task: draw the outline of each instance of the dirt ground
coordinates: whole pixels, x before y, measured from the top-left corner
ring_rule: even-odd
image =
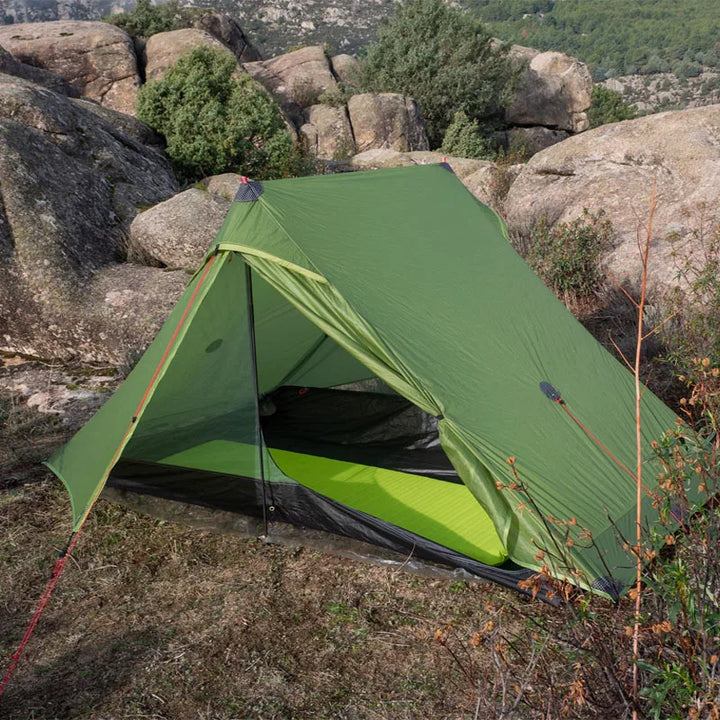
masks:
[[[199,530],[151,517],[101,499],[96,505],[62,577],[0,703],[0,718],[33,718],[215,720],[335,718],[339,720],[427,718],[491,718],[512,707],[519,693],[524,697],[505,718],[539,717],[532,709],[532,689],[521,682],[508,686],[511,673],[497,671],[498,653],[512,654],[502,638],[521,634],[529,612],[540,619],[553,610],[489,583],[434,579],[336,557],[309,549],[265,544],[259,540]],[[69,501],[62,486],[39,464],[73,429],[5,394],[0,396],[0,650],[3,673],[71,530]]]

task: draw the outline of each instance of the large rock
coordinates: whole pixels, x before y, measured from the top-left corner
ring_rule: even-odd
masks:
[[[262,59],[260,53],[250,42],[236,20],[228,15],[217,12],[205,12],[195,22],[196,27],[209,33],[220,41],[233,52],[238,61],[243,63],[257,61]]]
[[[570,137],[570,132],[562,130],[556,130],[540,126],[533,127],[515,127],[503,132],[503,144],[510,152],[521,153],[526,159],[541,151]]]
[[[105,267],[95,274],[86,288],[84,302],[74,313],[75,318],[88,318],[96,331],[87,335],[84,344],[78,343],[69,348],[84,359],[93,357],[116,364],[134,363],[152,341],[185,289],[190,279],[188,273],[182,270],[171,271],[127,262]]]
[[[551,225],[570,221],[581,215],[584,207],[596,213],[602,210],[612,222],[617,235],[616,247],[608,259],[608,271],[617,281],[632,287],[637,286],[640,264],[637,247],[637,235],[644,232],[653,185],[657,183],[658,200],[653,225],[653,240],[650,257],[650,289],[653,297],[658,298],[675,283],[676,267],[669,257],[670,247],[665,238],[672,232],[689,238],[702,208],[717,208],[720,197],[720,105],[659,114],[600,127],[570,138],[539,153],[524,167],[510,189],[505,206],[507,220],[514,231],[524,232],[544,215]]]
[[[195,28],[188,28],[172,31],[158,33],[148,38],[145,48],[146,64],[145,70],[146,80],[155,80],[160,78],[166,71],[170,67],[182,56],[190,52],[197,47],[206,46],[218,49],[231,55],[232,53],[217,39],[207,31]]]
[[[0,26],[0,43],[20,62],[46,69],[72,83],[82,94],[118,111],[133,115],[136,94],[140,83],[132,40],[125,32],[114,26],[103,22],[57,21]]]
[[[300,129],[300,134],[308,151],[312,156],[320,159],[343,160],[355,154],[355,145],[346,106],[334,107],[318,104],[304,110],[305,122]]]
[[[0,46],[0,73],[6,74],[28,80],[42,86],[61,94],[71,97],[80,97],[80,92],[76,87],[66,80],[57,75],[42,68],[32,66],[18,61],[4,48]]]
[[[190,276],[183,270],[170,271],[128,263],[113,263],[96,271],[79,283],[75,293],[69,295],[59,292],[53,299],[53,305],[31,292],[21,278],[9,276],[13,271],[0,261],[0,350],[64,362],[99,362],[120,365],[133,364],[155,336],[185,288]]]
[[[339,54],[331,58],[331,67],[334,74],[337,78],[345,87],[350,88],[354,87],[358,85],[361,73],[360,63],[352,56],[347,54]]]
[[[327,57],[322,47],[313,46],[300,49],[268,60],[245,64],[245,69],[273,95],[283,109],[298,125],[302,123],[302,109],[316,104],[319,96],[324,92],[337,87],[337,83],[333,74]]]
[[[0,270],[0,349],[61,358],[106,359],[118,348],[99,348],[84,355],[91,342],[88,322],[96,331],[100,325],[84,319],[82,308],[88,301],[88,287],[97,271],[116,262],[123,254],[126,228],[138,207],[157,203],[175,193],[177,184],[167,161],[157,152],[142,145],[105,120],[70,99],[14,77],[0,76]]]
[[[357,150],[361,152],[373,148],[386,148],[402,152],[416,150],[429,150],[429,144],[417,102],[411,98],[399,94],[389,93],[376,94],[368,93],[351,96],[348,102],[348,111]]]
[[[356,170],[373,170],[392,167],[401,167],[410,166],[416,164],[410,156],[410,153],[406,153],[386,148],[373,148],[359,153],[350,159],[350,166]]]
[[[545,52],[534,55],[516,53],[517,57],[531,58],[514,103],[506,112],[506,119],[511,125],[540,126],[580,133],[588,128],[587,111],[590,107],[593,82],[587,66],[575,58],[560,52]]]
[[[139,214],[130,226],[130,240],[132,252],[144,260],[158,262],[165,266],[196,270],[223,223],[232,202],[216,194],[193,188],[181,193]]]
[[[355,155],[349,163],[355,170],[371,170],[392,167],[403,167],[413,165],[436,164],[442,162],[446,162],[471,193],[482,202],[499,209],[499,201],[504,199],[504,195],[499,197],[503,177],[507,170],[498,168],[495,163],[485,160],[454,157],[447,157],[439,152],[424,151],[400,152],[389,149],[371,149]]]
[[[85,110],[94,114],[125,134],[143,145],[153,147],[157,149],[165,149],[165,140],[150,127],[135,117],[101,105],[95,101],[84,98],[76,98],[72,101]]]
[[[509,57],[514,60],[522,63],[526,62],[528,63],[535,57],[540,54],[539,50],[525,46],[513,44],[510,48],[509,53]],[[496,50],[499,47],[504,44],[500,39],[493,39],[493,45]]]
[[[241,177],[235,173],[225,173],[204,178],[201,185],[210,193],[217,195],[230,201],[233,201],[239,188]]]

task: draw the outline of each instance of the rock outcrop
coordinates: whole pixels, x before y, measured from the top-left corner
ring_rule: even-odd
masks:
[[[653,223],[654,237],[650,257],[650,286],[653,297],[658,298],[675,282],[676,268],[669,256],[670,247],[665,238],[672,232],[690,238],[690,230],[698,225],[701,210],[717,212],[720,195],[720,105],[663,113],[603,126],[570,138],[535,155],[523,169],[510,189],[505,207],[510,228],[521,233],[544,215],[551,225],[575,219],[586,208],[594,212],[605,211],[617,234],[617,244],[607,261],[608,272],[619,282],[633,287],[639,278],[639,260],[636,239],[647,221],[653,184],[657,183],[657,207]]]
[[[16,60],[50,71],[71,83],[85,96],[95,100],[106,106],[124,113],[133,114],[136,94],[140,83],[132,40],[125,32],[110,24],[101,22],[59,21],[0,26],[0,44],[8,50]]]
[[[351,96],[348,102],[348,112],[358,153],[373,148],[387,148],[399,151],[428,150],[429,146],[418,104],[414,99],[399,94],[389,93],[374,94],[369,93]]]
[[[244,63],[262,60],[260,53],[250,42],[237,21],[233,17],[217,12],[206,12],[201,15],[195,23],[195,27],[208,33],[217,39],[234,54],[238,61]]]
[[[298,125],[302,124],[302,109],[316,104],[319,97],[325,91],[337,88],[337,83],[323,48],[318,45],[304,48],[267,60],[245,64],[245,69],[276,98],[281,107]]]
[[[141,326],[147,317],[139,312],[122,324],[91,288],[98,287],[97,272],[107,272],[122,256],[125,229],[139,206],[155,204],[176,192],[176,181],[165,158],[73,100],[20,79],[0,75],[0,299],[0,349],[48,357],[99,360],[119,359],[130,345],[131,324],[137,339],[152,331]],[[149,304],[146,312],[155,312]],[[128,271],[115,271],[115,276]]]
[[[531,57],[515,101],[506,114],[506,119],[509,124],[523,126],[540,126],[577,133],[588,129],[587,111],[590,107],[593,82],[587,66],[575,58],[560,52],[527,53],[528,48],[519,48],[514,51],[515,56],[526,60]]]
[[[72,101],[85,110],[94,114],[139,143],[161,150],[165,148],[165,141],[153,129],[133,116],[111,109],[96,102],[85,98],[79,98]]]
[[[145,70],[146,80],[155,80],[161,78],[165,71],[174,64],[183,55],[187,54],[197,47],[206,46],[219,49],[229,54],[233,54],[218,39],[205,30],[194,28],[189,28],[159,33],[148,38],[145,48],[145,55],[146,61]]]
[[[357,170],[371,170],[392,167],[400,167],[447,162],[457,176],[474,196],[484,203],[496,207],[498,199],[498,194],[501,182],[501,172],[494,163],[486,160],[451,157],[445,157],[442,153],[426,151],[400,152],[389,149],[371,149],[355,155],[350,162],[351,167]]]
[[[347,88],[351,88],[357,85],[361,72],[359,63],[353,56],[346,54],[340,54],[332,57],[330,60],[332,70],[338,81],[344,84]]]
[[[303,142],[310,153],[319,159],[332,160],[345,159],[354,153],[373,148],[389,148],[399,151],[426,150],[429,146],[418,104],[411,98],[393,93],[352,95],[345,107],[336,75],[350,88],[358,68],[357,62],[349,56],[339,55],[330,61],[321,46],[304,48],[266,61],[244,64],[245,69],[276,99],[287,116],[295,125]],[[337,95],[330,100],[322,97],[324,93]]]
[[[238,190],[241,180],[239,175],[235,173],[225,173],[209,177],[202,180],[202,186],[208,192],[226,199],[230,201],[233,201]]]
[[[80,97],[80,91],[73,85],[59,76],[42,68],[32,66],[18,61],[4,48],[0,46],[0,73],[18,77],[32,82],[69,97]]]
[[[402,152],[428,149],[428,144],[419,108],[413,99],[390,93],[352,95],[347,102],[347,111],[340,107],[344,92],[356,92],[361,67],[351,55],[343,54],[328,58],[321,46],[303,48],[269,60],[245,64],[247,71],[268,90],[297,128],[308,150],[319,159],[329,160],[347,156],[354,149],[360,153],[372,148],[392,149]],[[522,149],[530,155],[588,128],[587,114],[590,104],[593,84],[587,66],[571,56],[555,52],[543,52],[514,45],[511,56],[528,65],[516,100],[507,113],[508,130],[496,135],[496,140],[505,147]],[[320,103],[329,107],[321,111]]]
[[[319,104],[306,109],[304,113],[305,122],[300,128],[299,132],[303,142],[309,153],[314,157],[325,159],[343,160],[355,154],[356,148],[346,106],[335,107]]]
[[[511,151],[521,151],[526,158],[539,152],[570,137],[571,133],[567,131],[553,129],[540,126],[533,127],[514,127],[500,133],[502,145]]]
[[[223,223],[232,202],[214,193],[191,188],[137,215],[130,227],[130,240],[132,252],[142,258],[169,267],[196,270]]]

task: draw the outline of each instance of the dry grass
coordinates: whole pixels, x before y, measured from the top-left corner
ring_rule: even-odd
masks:
[[[68,432],[56,417],[42,415],[32,408],[28,408],[22,398],[0,391],[0,489],[36,479],[44,474],[40,462],[44,459],[57,447],[65,441]]]
[[[163,718],[172,719],[319,718],[376,719],[484,717],[472,693],[494,676],[492,656],[470,641],[490,618],[513,634],[523,626],[516,609],[524,605],[544,614],[551,611],[493,585],[424,578],[309,551],[195,530],[144,516],[101,500],[94,510],[62,578],[0,704],[0,718]],[[3,466],[5,481],[0,487],[0,565],[4,570],[0,607],[0,656],[7,657],[15,648],[70,529],[69,503],[60,484],[28,461],[62,441],[57,426],[15,402],[5,403]],[[453,645],[437,641],[439,628],[451,628]],[[534,717],[521,702],[510,717]],[[451,650],[463,653],[465,668],[452,657]]]

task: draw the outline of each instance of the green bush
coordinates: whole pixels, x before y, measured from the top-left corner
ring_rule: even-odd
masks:
[[[347,90],[341,82],[335,87],[331,88],[321,93],[317,99],[318,103],[331,107],[341,107],[347,104],[349,99],[353,93]]]
[[[658,488],[651,493],[653,506],[659,510],[660,523],[646,534],[644,556],[654,561],[647,564],[644,578],[646,587],[642,644],[646,650],[638,665],[642,672],[641,696],[647,703],[648,717],[674,719],[719,717],[720,709],[720,679],[718,675],[720,648],[720,513],[716,500],[720,482],[717,400],[720,389],[720,369],[705,358],[696,358],[693,381],[687,381],[686,424],[669,431],[659,442],[654,443],[660,470]]]
[[[149,37],[157,33],[191,27],[197,17],[207,11],[196,8],[180,7],[178,0],[170,0],[169,2],[153,5],[150,0],[137,0],[136,7],[129,11],[110,15],[104,18],[104,21],[113,24],[122,29],[133,37]]]
[[[463,111],[457,111],[446,131],[441,148],[442,152],[451,155],[468,158],[492,158],[494,154],[490,143],[483,135],[477,120],[470,120]]]
[[[315,83],[311,78],[304,78],[295,82],[291,88],[291,95],[293,102],[303,108],[311,107],[319,102],[319,98],[323,93],[322,89],[318,88]]]
[[[582,216],[569,223],[560,224],[550,229],[545,217],[533,228],[529,242],[528,262],[538,275],[559,298],[567,302],[589,299],[598,294],[603,287],[604,277],[599,266],[599,260],[602,253],[611,247],[614,233],[612,224],[601,211],[596,215],[585,209]]]
[[[720,367],[720,221],[701,217],[695,229],[688,238],[670,235],[671,255],[677,266],[677,285],[666,297],[673,318],[662,326],[660,334],[667,350],[667,359],[684,382],[696,386],[704,375],[705,366]],[[711,394],[710,407],[715,416],[720,417],[720,387],[717,393]],[[700,214],[706,214],[703,207]]]
[[[247,74],[237,74],[237,65],[230,53],[214,48],[200,47],[183,56],[165,74],[161,80],[148,82],[138,93],[137,116],[166,138],[168,156],[178,177],[187,184],[208,175],[226,172],[240,172],[258,179],[287,176],[298,172],[298,160],[292,139],[286,132],[284,122],[278,106],[264,94]]]
[[[362,76],[361,83],[366,91],[404,93],[419,101],[432,148],[440,147],[444,135],[456,112],[463,111],[472,119],[485,119],[499,114],[513,99],[520,70],[507,56],[508,48],[504,46],[494,49],[491,37],[479,22],[466,12],[437,0],[412,0],[399,6],[395,16],[379,32],[378,41],[368,47],[366,56],[361,59]]]
[[[632,119],[638,117],[638,111],[636,106],[625,103],[620,93],[609,89],[601,85],[595,85],[592,92],[591,101],[591,106],[588,112],[588,119],[591,127],[597,127],[601,125]]]

